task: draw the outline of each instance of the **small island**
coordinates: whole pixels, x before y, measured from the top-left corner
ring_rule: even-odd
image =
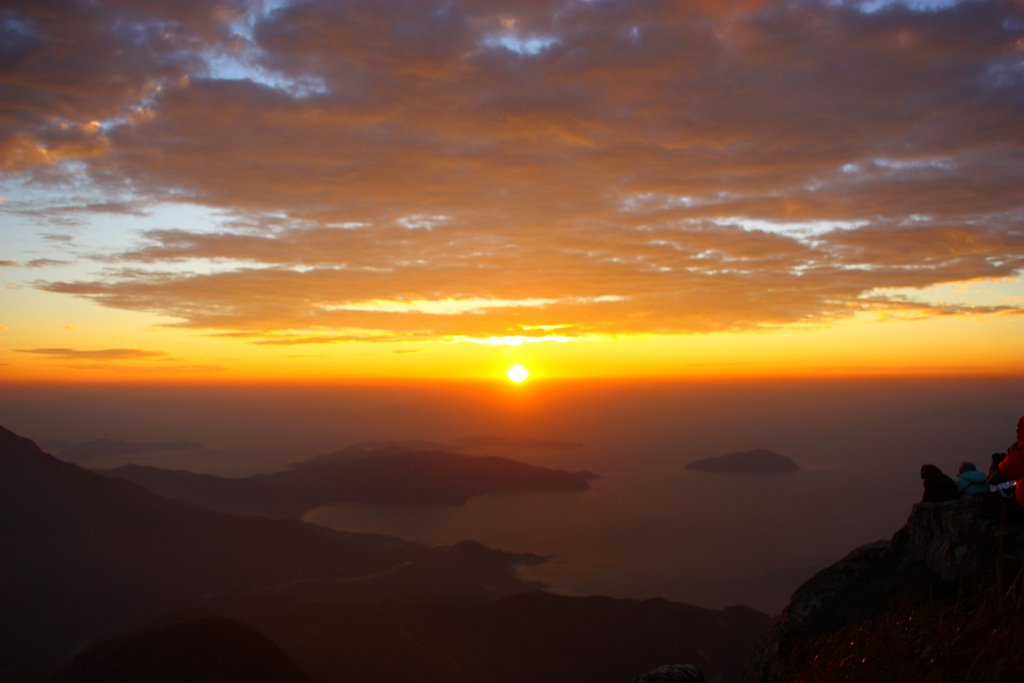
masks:
[[[754,450],[735,452],[722,455],[693,461],[687,464],[686,468],[690,470],[711,472],[770,474],[793,472],[800,470],[800,466],[788,457],[766,449],[760,448]]]

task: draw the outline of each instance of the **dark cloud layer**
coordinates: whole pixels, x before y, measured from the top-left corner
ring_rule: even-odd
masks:
[[[267,331],[319,330],[330,339],[519,334],[524,326],[569,325],[566,334],[737,329],[841,317],[860,310],[909,305],[878,291],[885,288],[922,288],[945,282],[1014,276],[1024,265],[1024,4],[1014,0],[969,1],[926,11],[898,2],[872,13],[856,2],[678,2],[639,0],[540,2],[371,0],[275,2],[272,11],[247,13],[244,3],[154,2],[142,3],[15,3],[4,10],[0,126],[5,170],[46,183],[71,159],[109,193],[82,210],[138,213],[138,202],[188,201],[226,210],[233,216],[214,231],[187,225],[141,233],[136,247],[108,256],[103,278],[40,285],[111,306],[175,316],[183,325],[258,335]],[[443,315],[415,302],[488,299],[523,302]],[[373,301],[407,302],[408,311],[366,310]],[[307,336],[268,337],[267,343],[299,343]],[[929,313],[964,312],[962,307],[935,304]],[[189,271],[198,260],[216,267]]]

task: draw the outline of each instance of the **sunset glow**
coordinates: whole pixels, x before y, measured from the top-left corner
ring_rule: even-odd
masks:
[[[230,669],[238,680],[627,682],[668,677],[713,681],[889,680],[993,679],[1024,664],[1013,629],[965,634],[1005,617],[1024,537],[1009,532],[1024,503],[1024,0],[11,0],[0,11],[0,517],[6,521],[0,599],[3,680],[214,680]],[[980,638],[1006,657],[958,656]],[[932,567],[937,547],[959,549]]]
[[[863,2],[645,3],[627,0],[506,4],[485,2],[340,3],[314,2],[88,4],[57,12],[29,3],[5,15],[7,114],[0,123],[0,378],[29,381],[487,380],[514,349],[526,350],[548,378],[665,378],[915,374],[1020,375],[1024,362],[1013,341],[1024,336],[1024,209],[1020,103],[1024,82],[1024,7],[1018,2]]]

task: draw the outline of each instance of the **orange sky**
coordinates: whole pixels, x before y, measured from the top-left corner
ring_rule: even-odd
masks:
[[[598,377],[718,377],[889,374],[1021,374],[1024,294],[1024,163],[1024,5],[1020,2],[718,2],[564,1],[171,3],[154,0],[141,5],[103,2],[51,12],[34,3],[14,4],[4,17],[4,104],[0,121],[0,377],[13,380],[500,379],[512,363],[530,367],[531,379]]]

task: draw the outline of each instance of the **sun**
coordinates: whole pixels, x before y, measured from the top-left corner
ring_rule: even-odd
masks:
[[[518,384],[524,382],[529,376],[529,372],[523,365],[516,365],[509,368],[506,372],[506,377],[511,381]]]

